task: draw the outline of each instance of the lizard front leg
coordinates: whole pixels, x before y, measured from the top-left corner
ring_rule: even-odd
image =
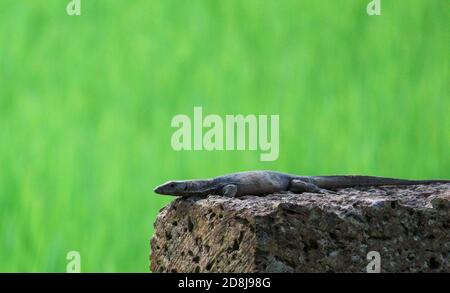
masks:
[[[294,178],[291,182],[289,190],[294,193],[301,193],[305,192],[318,193],[326,194],[327,193],[334,193],[334,192],[324,189],[321,188],[314,184],[306,182],[301,180],[295,179]]]
[[[234,184],[227,184],[229,185],[225,185],[222,189],[222,192],[223,196],[232,198],[236,196],[237,192],[237,186]]]

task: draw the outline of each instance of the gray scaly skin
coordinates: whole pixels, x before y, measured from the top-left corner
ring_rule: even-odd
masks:
[[[300,176],[271,171],[248,171],[221,176],[210,179],[196,180],[170,181],[155,188],[154,191],[159,194],[188,197],[186,196],[204,196],[212,194],[221,195],[228,197],[237,197],[245,195],[263,195],[289,191],[295,193],[311,192],[314,193],[334,193],[331,189],[352,187],[394,185],[409,185],[439,183],[450,183],[450,180],[409,180],[379,177],[369,176]]]

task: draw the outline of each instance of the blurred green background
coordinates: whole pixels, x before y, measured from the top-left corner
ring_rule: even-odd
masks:
[[[0,271],[65,272],[67,251],[74,250],[81,252],[81,269],[85,272],[148,272],[149,241],[156,215],[172,198],[157,196],[152,192],[153,187],[169,179],[207,177],[249,169],[271,169],[307,175],[351,173],[414,178],[450,178],[449,2],[441,0],[382,1],[382,17],[369,17],[366,13],[367,0],[203,0],[164,0],[156,1],[82,0],[82,17],[68,17],[65,11],[68,0],[1,0],[0,8]],[[276,162],[259,162],[259,152],[244,151],[222,152],[175,152],[170,145],[172,116],[182,113],[192,116],[193,106],[202,106],[205,114],[280,114],[280,156]]]

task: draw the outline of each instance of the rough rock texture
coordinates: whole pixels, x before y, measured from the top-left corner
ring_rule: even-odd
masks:
[[[155,224],[155,234],[151,241],[151,271],[156,272],[366,272],[368,251],[378,251],[381,256],[381,272],[449,272],[450,242],[450,184],[403,186],[340,189],[337,194],[317,194],[307,193],[299,195],[289,193],[269,195],[264,197],[249,196],[238,198],[227,198],[216,196],[201,198],[177,199],[161,210]]]

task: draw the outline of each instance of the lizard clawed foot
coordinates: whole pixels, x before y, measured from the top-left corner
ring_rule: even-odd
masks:
[[[237,192],[237,186],[233,184],[229,184],[229,185],[224,186],[222,190],[223,194],[223,196],[233,198],[236,196]]]
[[[331,190],[325,189],[321,189],[320,188],[319,193],[324,194],[339,194],[336,192]]]
[[[307,182],[300,180],[295,179],[291,181],[291,185],[289,190],[294,193],[301,193],[306,192],[324,194],[335,194],[337,193],[331,190],[321,188],[314,184],[309,182]]]
[[[301,193],[305,192],[320,193],[320,192],[321,189],[317,186],[311,183],[296,179],[295,179],[291,181],[291,184],[289,190],[295,193]]]

